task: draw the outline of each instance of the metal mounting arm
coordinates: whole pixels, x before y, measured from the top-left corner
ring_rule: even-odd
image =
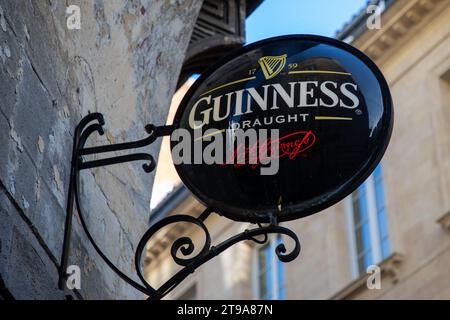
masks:
[[[143,166],[144,172],[152,172],[156,166],[154,159],[149,153],[136,153],[89,161],[84,161],[82,156],[87,155],[140,148],[150,145],[159,137],[166,135],[170,135],[173,130],[173,126],[158,126],[149,125],[145,127],[148,137],[138,141],[85,148],[85,144],[90,135],[96,132],[103,136],[104,117],[99,113],[92,113],[82,119],[75,129],[71,165],[63,245],[59,275],[59,288],[63,291],[67,274],[67,269],[70,247],[73,213],[75,203],[82,227],[92,245],[99,255],[112,270],[125,281],[136,289],[147,295],[149,299],[160,299],[166,295],[200,266],[233,245],[241,241],[249,240],[264,244],[268,239],[267,235],[272,233],[283,234],[293,239],[295,245],[291,252],[287,253],[284,244],[279,244],[275,251],[279,259],[285,263],[294,260],[300,253],[300,243],[295,233],[289,229],[277,225],[275,220],[267,226],[259,225],[253,229],[247,230],[230,238],[215,246],[211,246],[211,238],[208,230],[204,222],[215,210],[208,208],[197,218],[187,215],[173,215],[165,218],[152,225],[143,236],[138,245],[135,256],[135,264],[138,276],[142,283],[136,282],[116,267],[98,246],[91,234],[85,221],[80,196],[80,171],[87,169],[109,165],[134,161],[147,161]],[[146,245],[153,235],[166,226],[177,222],[191,223],[200,227],[205,234],[205,242],[200,252],[191,257],[195,249],[192,239],[188,237],[180,237],[173,242],[171,249],[171,255],[175,263],[184,267],[157,289],[153,288],[143,276],[141,263],[143,255],[146,249]],[[256,239],[259,235],[264,235],[263,239]],[[178,257],[179,250],[184,257]]]

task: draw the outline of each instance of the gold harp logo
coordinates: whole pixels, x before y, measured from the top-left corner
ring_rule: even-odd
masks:
[[[267,80],[272,78],[279,74],[285,66],[286,62],[287,54],[282,54],[284,55],[276,56],[269,56],[261,57],[258,61],[260,65],[265,77]]]

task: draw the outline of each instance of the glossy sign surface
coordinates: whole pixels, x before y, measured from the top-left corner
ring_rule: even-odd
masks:
[[[191,142],[194,151],[198,156],[214,139],[223,139],[226,144],[224,148],[225,160],[245,159],[246,163],[177,163],[175,167],[183,182],[201,202],[232,219],[242,221],[267,222],[272,214],[280,221],[296,219],[315,213],[332,205],[354,191],[370,174],[381,159],[389,141],[393,124],[393,112],[389,89],[381,73],[371,60],[351,46],[330,38],[297,35],[272,38],[244,47],[201,76],[189,90],[177,111],[174,122],[175,128],[188,130],[194,137]],[[278,129],[278,138],[273,140],[270,136],[259,136],[255,145],[239,145],[231,142],[236,129],[246,130],[253,129]],[[275,174],[263,175],[261,171],[263,153],[256,152],[257,163],[249,162],[255,150],[277,149],[278,169]],[[179,143],[172,138],[172,149]],[[208,129],[213,129],[213,134],[203,134]]]

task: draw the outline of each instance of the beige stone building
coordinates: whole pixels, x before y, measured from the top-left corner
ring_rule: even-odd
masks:
[[[365,8],[337,33],[337,37],[359,48],[370,56],[382,70],[390,86],[395,108],[394,130],[390,145],[381,163],[372,176],[355,192],[344,200],[321,213],[284,224],[298,234],[302,244],[301,254],[295,261],[285,264],[277,261],[273,249],[278,239],[274,238],[266,245],[244,242],[237,244],[201,267],[170,294],[167,298],[212,299],[435,299],[450,299],[450,27],[450,0],[397,0],[393,1],[376,1],[382,8],[380,29],[367,29]],[[176,270],[169,253],[171,241],[181,236],[190,236],[201,245],[203,240],[200,231],[187,225],[179,224],[164,230],[149,247],[146,274],[151,283],[160,283]],[[183,186],[176,186],[153,211],[152,220],[175,213],[198,215],[203,209]],[[214,243],[218,243],[250,226],[213,215],[206,220]],[[367,268],[375,264],[381,269],[381,288],[369,290],[367,286]],[[159,170],[156,180],[165,177],[164,169]]]

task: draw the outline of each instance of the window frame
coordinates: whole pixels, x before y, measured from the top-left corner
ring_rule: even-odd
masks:
[[[380,229],[378,217],[378,212],[377,208],[374,171],[366,180],[364,183],[366,189],[365,191],[365,195],[367,203],[367,209],[371,248],[371,252],[373,264],[377,264],[383,260],[382,248],[381,247]],[[353,278],[358,278],[363,274],[359,269],[358,258],[357,241],[355,231],[355,226],[353,206],[353,193],[345,198],[345,209],[347,217],[348,227],[348,239],[350,246],[350,251],[352,275]],[[387,210],[386,199],[386,195],[384,194],[384,210]],[[388,242],[389,240],[389,222],[386,221],[388,232]],[[384,192],[384,181],[383,183],[383,191]]]
[[[285,273],[283,277],[284,283],[281,284],[278,282],[279,278],[279,267],[283,262],[280,261],[276,255],[275,251],[276,247],[281,241],[281,237],[276,235],[268,235],[268,242],[261,246],[255,246],[253,253],[253,267],[252,265],[253,273],[253,295],[254,299],[260,300],[264,298],[260,294],[260,279],[261,273],[259,259],[259,254],[261,250],[265,249],[271,251],[271,266],[270,270],[271,274],[271,279],[273,291],[273,297],[264,299],[269,300],[282,300],[286,298],[285,292],[286,288]],[[284,289],[284,297],[280,297],[280,289],[282,286]],[[283,267],[283,273],[284,271],[284,265]]]

